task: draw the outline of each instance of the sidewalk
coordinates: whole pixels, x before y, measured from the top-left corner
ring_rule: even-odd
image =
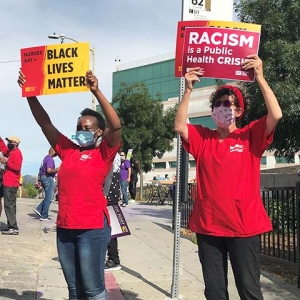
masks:
[[[129,225],[131,232],[130,236],[118,238],[122,269],[118,271],[106,272],[106,282],[110,300],[151,300],[170,299],[172,280],[174,234],[170,231],[172,211],[172,207],[168,205],[159,206],[136,203],[130,203],[123,211]],[[68,294],[66,284],[57,257],[55,242],[55,221],[43,222],[38,221],[32,212],[39,200],[21,199],[18,203],[18,219],[20,230],[20,236],[6,236],[0,235],[0,299],[33,300],[37,299],[44,300],[58,300],[67,299]],[[179,289],[180,299],[205,299],[203,294],[204,286],[201,269],[197,253],[197,246],[185,238],[181,238],[180,251]],[[300,299],[300,290],[280,282],[274,282],[262,275],[262,286],[265,300],[283,299],[292,300]],[[230,300],[239,300],[235,287],[232,273],[230,270],[229,281]],[[50,208],[52,216],[56,216],[57,204],[52,204]],[[3,227],[4,215],[1,219]]]

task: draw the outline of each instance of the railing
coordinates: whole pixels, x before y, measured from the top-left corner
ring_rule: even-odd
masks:
[[[300,288],[300,208],[300,182],[297,182],[296,187],[271,188],[265,189],[261,189],[261,195],[266,210],[272,222],[273,227],[273,231],[261,235],[261,254],[263,255],[297,264],[298,268],[298,288]],[[193,201],[191,197],[193,191],[194,185],[188,184],[188,199],[181,203],[181,227],[187,228],[189,217],[193,207]]]
[[[196,184],[194,183],[189,183],[188,186],[188,194],[187,192],[188,197],[187,197],[186,201],[181,201],[181,227],[183,228],[187,228],[188,226],[188,222],[191,212],[193,208],[194,198],[194,194],[196,190]]]
[[[261,254],[267,256],[297,264],[298,270],[298,288],[300,288],[300,234],[299,236],[300,228],[300,182],[297,182],[295,187],[276,188],[262,189],[261,192],[264,205],[273,225],[273,231],[265,234],[261,235]]]
[[[296,187],[288,187],[286,188],[278,188],[262,189],[261,192],[264,205],[268,214],[271,219],[273,227],[273,231],[261,235],[261,254],[296,263],[297,261],[297,206]]]

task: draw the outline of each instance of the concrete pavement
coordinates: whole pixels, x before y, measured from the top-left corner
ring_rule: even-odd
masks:
[[[170,205],[157,206],[138,203],[132,203],[122,209],[130,227],[131,235],[118,239],[122,269],[118,271],[106,272],[106,282],[110,300],[133,300],[170,299],[172,280],[174,235],[170,229],[171,224],[172,210]],[[37,219],[33,211],[39,201],[38,199],[19,199],[17,205],[20,236],[8,236],[0,235],[0,299],[18,299],[31,300],[35,299],[46,300],[55,299],[59,300],[67,299],[68,294],[65,281],[58,261],[55,243],[55,217],[57,212],[57,204],[52,204],[50,210],[54,220],[41,222]],[[180,252],[179,291],[180,299],[204,299],[203,293],[204,287],[201,269],[197,253],[197,246],[187,239],[181,237]],[[265,300],[281,299],[295,300],[300,298],[300,290],[278,281],[274,282],[265,276],[262,276],[262,286]],[[233,276],[230,269],[229,280],[230,299],[234,300],[239,299],[235,288]],[[3,214],[1,218],[3,228],[5,219]]]

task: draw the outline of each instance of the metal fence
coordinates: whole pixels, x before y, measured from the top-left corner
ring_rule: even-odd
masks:
[[[300,208],[300,182],[297,182],[296,186],[292,187],[275,188],[261,189],[261,195],[266,210],[272,222],[273,227],[273,231],[261,235],[261,254],[263,255],[297,264],[298,268],[298,288],[300,288]],[[188,197],[185,202],[181,202],[181,227],[186,228],[188,227],[188,220],[193,207],[193,201],[190,196],[194,187],[195,186],[188,184]]]
[[[187,194],[188,196],[186,200],[181,202],[181,227],[186,228],[188,227],[188,223],[189,217],[191,213],[193,206],[193,195],[196,190],[196,184],[194,183],[189,183],[188,186],[188,192]]]
[[[264,205],[267,212],[272,222],[273,227],[273,231],[261,235],[261,254],[277,259],[287,261],[298,265],[298,288],[300,288],[300,208],[300,182],[297,182],[296,186],[292,187],[276,188],[262,189],[261,192]]]
[[[297,215],[297,204],[296,187],[287,187],[285,188],[278,188],[262,189],[261,192],[264,205],[268,214],[271,219],[274,231],[266,233],[261,236],[261,254],[296,263],[297,261],[297,231],[298,224]]]

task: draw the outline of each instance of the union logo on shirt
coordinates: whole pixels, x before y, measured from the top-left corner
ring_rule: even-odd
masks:
[[[82,156],[80,158],[81,161],[86,161],[88,159],[92,159],[91,155],[90,157],[91,153],[87,154],[82,154]]]
[[[245,147],[243,146],[245,145],[241,145],[237,144],[233,146],[230,146],[230,152],[243,152]]]

